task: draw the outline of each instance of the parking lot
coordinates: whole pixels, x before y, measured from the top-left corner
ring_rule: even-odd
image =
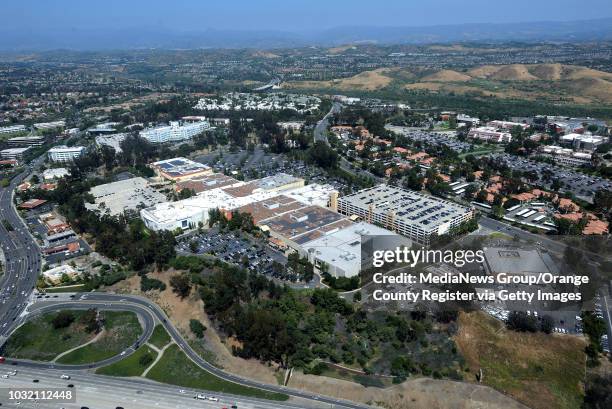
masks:
[[[436,146],[443,145],[458,153],[468,152],[472,146],[470,143],[463,142],[448,136],[449,135],[435,132],[429,132],[420,130],[416,130],[412,128],[399,126],[387,125],[385,128],[391,131],[404,136],[414,141],[419,141],[432,146]]]
[[[519,170],[525,172],[535,172],[539,178],[536,184],[547,189],[551,188],[553,180],[558,179],[563,185],[560,191],[571,191],[576,197],[592,203],[594,194],[599,190],[608,190],[612,189],[612,182],[600,177],[583,174],[579,172],[546,163],[542,163],[507,154],[493,154],[488,157],[502,161],[512,170]]]
[[[294,282],[298,281],[296,275],[286,268],[287,258],[281,253],[272,249],[263,241],[257,241],[240,232],[223,232],[216,229],[212,229],[206,232],[190,236],[180,240],[177,246],[177,252],[185,254],[210,255],[228,263],[242,266],[249,271],[259,273],[275,279]]]
[[[329,177],[327,173],[321,169],[315,166],[291,159],[284,155],[271,153],[267,153],[260,147],[256,147],[253,153],[245,150],[241,150],[235,153],[224,152],[220,156],[219,151],[196,157],[195,160],[201,163],[211,166],[215,172],[223,173],[224,172],[240,172],[245,176],[245,180],[255,179],[275,175],[279,173],[286,173],[296,177],[302,178],[311,183],[329,184],[339,191],[345,192],[346,184],[342,179]]]

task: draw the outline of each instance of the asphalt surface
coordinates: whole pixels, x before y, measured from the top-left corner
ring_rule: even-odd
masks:
[[[276,385],[267,384],[238,376],[224,371],[211,364],[198,355],[182,337],[178,331],[171,323],[161,308],[146,298],[136,296],[105,293],[80,293],[71,298],[58,300],[54,299],[36,302],[28,310],[27,314],[21,317],[18,323],[23,322],[44,312],[48,312],[70,308],[79,309],[94,308],[132,311],[138,314],[144,327],[144,332],[138,341],[140,346],[150,337],[156,322],[161,323],[172,339],[187,356],[191,360],[201,368],[227,381],[271,392],[287,394],[292,397],[332,405],[333,407],[359,409],[368,407],[363,405]],[[95,368],[119,361],[134,352],[137,347],[134,345],[123,354],[98,362],[85,365],[68,365],[12,359],[7,358],[6,363],[10,365],[16,364],[15,368],[25,367],[27,368],[71,371]]]
[[[194,398],[200,391],[172,386],[137,378],[119,378],[96,375],[86,372],[70,372],[71,379],[65,380],[60,378],[67,372],[59,370],[43,370],[34,368],[10,367],[17,370],[17,374],[6,379],[0,379],[0,402],[3,408],[30,408],[53,409],[63,408],[70,409],[79,409],[84,406],[93,409],[114,409],[119,406],[128,409],[144,409],[161,408],[165,409],[228,408],[235,404],[239,409],[257,409],[322,408],[322,405],[312,406],[307,403],[301,404],[294,404],[286,402],[273,402],[245,397],[239,397],[215,393],[206,394],[206,396],[214,396],[218,401],[209,401]],[[14,401],[9,401],[7,390],[2,388],[56,388],[70,390],[75,393],[76,401],[71,403],[22,401],[18,404]],[[40,382],[34,383],[34,378]],[[69,389],[68,384],[74,385]]]
[[[0,189],[0,242],[6,261],[4,268],[4,273],[0,278],[0,346],[4,342],[6,334],[10,333],[19,317],[23,312],[34,288],[36,280],[41,268],[41,252],[35,240],[13,206],[13,193],[16,187],[23,182],[29,173],[29,169],[26,170],[12,179],[9,186]],[[13,231],[8,231],[4,224],[4,220],[12,226]]]

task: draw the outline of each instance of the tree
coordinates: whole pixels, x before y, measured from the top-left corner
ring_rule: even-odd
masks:
[[[189,276],[185,274],[178,274],[171,277],[169,281],[174,293],[182,299],[186,297],[190,294],[191,288],[191,282]]]
[[[534,316],[530,315],[523,311],[512,311],[509,315],[506,323],[508,328],[516,331],[525,332],[536,332],[538,328],[537,324],[537,320]]]
[[[554,319],[549,315],[543,315],[540,324],[540,330],[545,333],[548,334],[552,333],[555,323]]]
[[[91,308],[86,311],[79,319],[79,323],[85,326],[85,330],[90,333],[94,332],[98,332],[100,328],[100,323],[98,319],[98,312],[96,308]]]
[[[52,325],[54,329],[66,328],[74,322],[75,318],[74,314],[70,311],[60,311],[52,320]]]
[[[142,367],[148,367],[154,360],[153,356],[148,352],[144,354],[139,358],[139,365]]]
[[[204,337],[204,332],[205,332],[207,328],[200,321],[196,319],[191,319],[190,322],[190,329],[198,339],[199,337],[200,339]]]

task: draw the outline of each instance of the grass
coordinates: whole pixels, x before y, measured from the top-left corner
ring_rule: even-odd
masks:
[[[148,342],[153,345],[161,349],[162,348],[169,343],[171,339],[169,335],[165,329],[161,324],[156,325],[152,334]]]
[[[476,373],[481,367],[483,371],[483,383],[510,395],[533,409],[555,408],[576,409],[581,407],[583,396],[583,385],[585,373],[584,341],[574,336],[548,335],[541,333],[521,333],[507,330],[504,324],[481,312],[469,313],[462,313],[459,319],[459,331],[455,339],[459,349],[466,359],[472,373]]]
[[[157,356],[157,352],[148,346],[141,346],[137,351],[128,357],[120,361],[96,370],[96,374],[124,377],[135,376],[140,376],[146,369],[153,362]],[[141,359],[148,354],[152,359],[143,366]]]
[[[80,284],[76,285],[60,287],[51,287],[43,290],[47,293],[54,293],[73,292],[80,292],[84,290],[85,286],[86,285]]]
[[[78,349],[60,358],[58,362],[64,364],[82,364],[96,362],[112,357],[120,353],[131,345],[135,343],[142,331],[141,327],[136,314],[130,312],[116,311],[104,311],[104,326],[105,332],[97,341],[93,343]]]
[[[166,349],[163,356],[157,364],[147,373],[147,378],[163,383],[192,388],[225,393],[279,401],[284,401],[288,399],[288,395],[268,392],[257,389],[244,386],[226,381],[200,368],[194,363],[181,351],[177,345],[172,345]]]
[[[46,314],[27,322],[23,325],[10,337],[5,346],[4,355],[15,358],[28,359],[38,361],[51,361],[59,354],[83,344],[94,338],[95,334],[86,332],[83,326],[77,322],[85,311],[71,311],[76,319],[68,328],[54,329],[51,321],[56,317],[59,312]]]

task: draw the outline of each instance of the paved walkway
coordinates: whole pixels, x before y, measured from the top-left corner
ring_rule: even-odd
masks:
[[[95,342],[106,332],[103,328],[94,338],[87,342],[83,344],[63,352],[56,356],[51,362],[55,363],[57,360],[66,355],[76,350],[86,346]]]

